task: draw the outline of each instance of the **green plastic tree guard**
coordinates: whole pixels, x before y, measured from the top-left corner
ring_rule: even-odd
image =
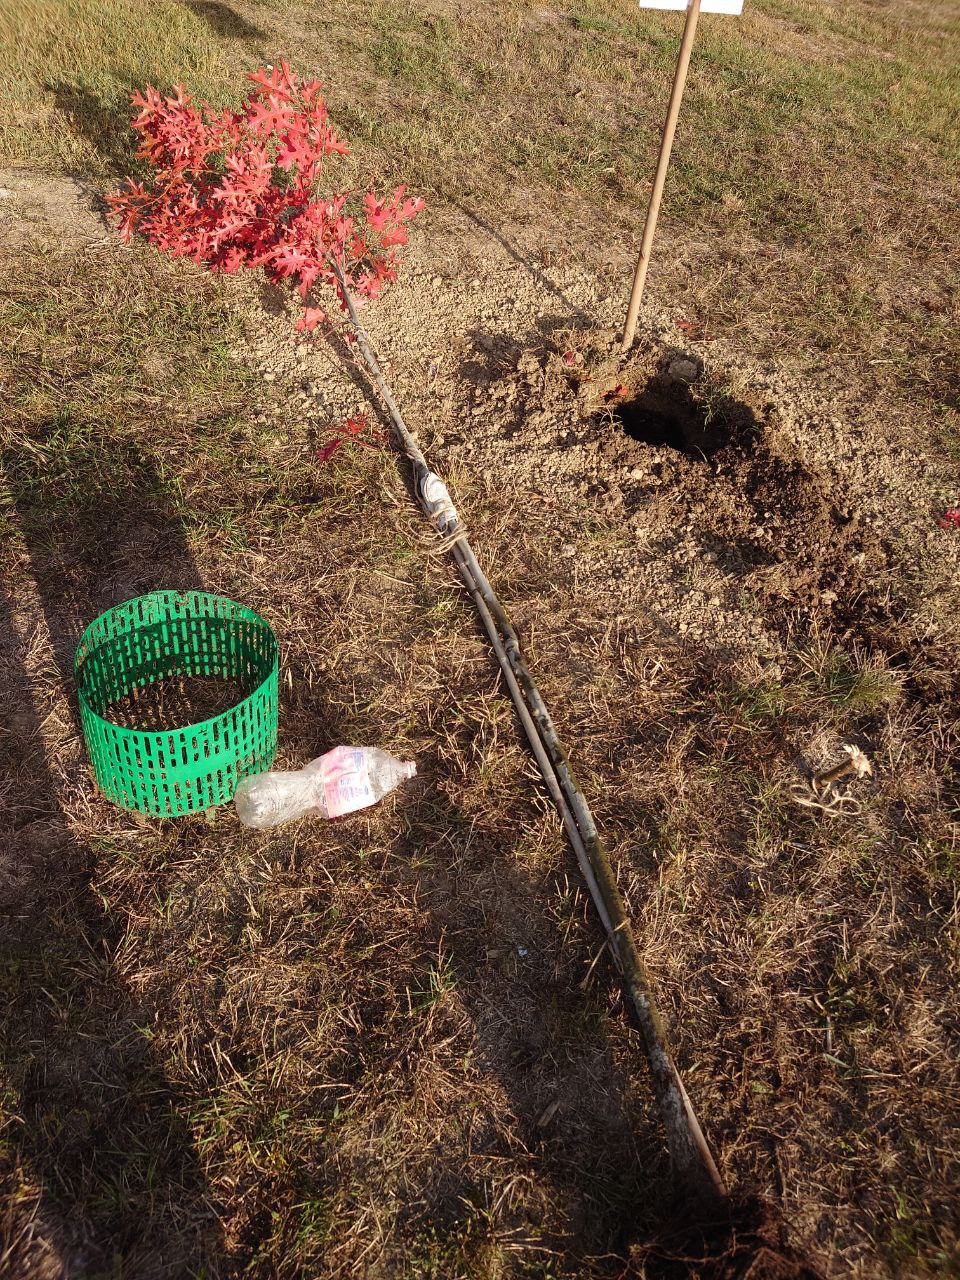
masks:
[[[201,592],[156,591],[106,611],[85,629],[73,661],[83,730],[99,787],[107,797],[125,809],[164,816],[178,816],[230,802],[242,777],[269,769],[275,756],[278,720],[278,644],[272,629],[257,613],[234,601]],[[124,697],[152,683],[178,677],[214,677],[237,682],[247,695],[228,711],[199,723],[153,731],[125,728],[110,719],[110,708]]]

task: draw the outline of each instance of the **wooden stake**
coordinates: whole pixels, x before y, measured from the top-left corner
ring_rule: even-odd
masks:
[[[633,344],[655,230],[683,94],[702,0],[690,0],[688,8],[668,110],[663,130],[661,147],[632,287],[622,341],[622,350],[627,351]]]

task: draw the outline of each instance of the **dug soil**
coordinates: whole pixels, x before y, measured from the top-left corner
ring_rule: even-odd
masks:
[[[366,319],[409,421],[435,468],[457,489],[499,494],[512,530],[549,530],[556,543],[556,585],[576,597],[584,591],[620,624],[644,618],[670,637],[731,658],[751,656],[775,672],[778,655],[797,628],[827,628],[893,656],[923,644],[951,644],[959,589],[960,540],[938,526],[938,517],[955,499],[957,465],[932,444],[908,403],[871,401],[843,363],[804,369],[757,362],[723,339],[695,333],[683,317],[648,304],[635,347],[626,357],[618,352],[623,275],[578,265],[546,266],[531,248],[494,234],[480,235],[473,219],[447,213],[432,218],[428,248],[422,239],[411,249],[403,281]],[[290,316],[284,308],[265,332],[259,312],[251,324],[250,348],[269,379],[281,379],[308,427],[330,429],[360,407],[366,380],[358,365],[336,359],[340,346],[299,344],[290,335]]]

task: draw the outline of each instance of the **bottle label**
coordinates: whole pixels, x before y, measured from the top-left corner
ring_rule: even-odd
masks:
[[[361,748],[339,746],[323,756],[321,768],[325,808],[329,818],[339,817],[371,805],[376,799],[370,777],[365,751]]]

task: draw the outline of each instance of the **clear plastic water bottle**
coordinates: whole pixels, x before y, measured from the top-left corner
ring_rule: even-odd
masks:
[[[239,785],[233,799],[240,822],[248,826],[261,829],[277,826],[317,809],[326,819],[339,817],[376,803],[405,780],[416,775],[416,763],[401,761],[381,749],[338,746],[297,771],[264,773],[246,778]]]

